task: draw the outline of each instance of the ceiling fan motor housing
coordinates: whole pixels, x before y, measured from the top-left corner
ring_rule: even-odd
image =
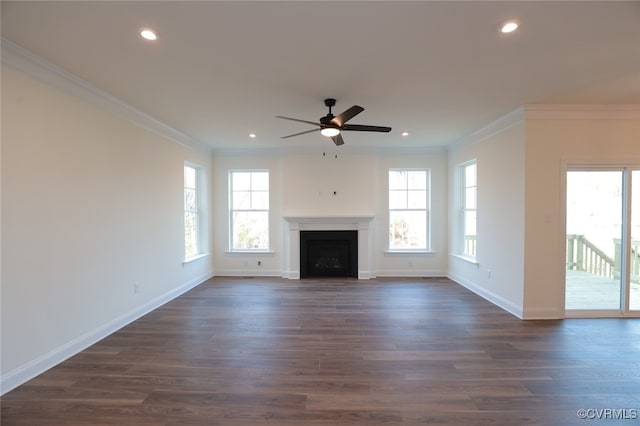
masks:
[[[320,118],[320,122],[322,126],[326,126],[339,127],[332,123],[331,124],[331,120],[335,117],[334,116],[333,114],[329,114]]]

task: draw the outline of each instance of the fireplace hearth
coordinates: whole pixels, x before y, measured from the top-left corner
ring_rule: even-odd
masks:
[[[354,229],[344,231],[300,231],[300,278],[323,277],[358,277],[358,233]]]

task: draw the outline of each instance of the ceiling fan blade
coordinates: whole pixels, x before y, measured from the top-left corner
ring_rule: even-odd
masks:
[[[355,105],[340,114],[332,118],[331,122],[341,127],[348,121],[364,110],[364,108],[357,105]]]
[[[297,133],[281,137],[281,139],[285,139],[288,138],[305,134],[319,131],[322,129],[318,128],[317,129],[313,129]]]
[[[276,116],[276,118],[284,119],[299,122],[309,124],[316,126],[320,126],[320,124],[319,123],[305,120],[287,117],[281,116]]]
[[[338,134],[338,135],[331,137],[336,146],[339,146],[344,144],[344,141],[341,134]]]
[[[347,131],[359,131],[382,132],[391,132],[391,127],[378,126],[364,125],[349,124],[345,124],[341,129]]]

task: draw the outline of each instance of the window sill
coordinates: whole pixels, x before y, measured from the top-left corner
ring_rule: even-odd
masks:
[[[451,256],[466,262],[474,265],[479,266],[479,263],[475,257],[472,257],[467,255],[452,253]]]
[[[184,265],[203,258],[210,256],[210,253],[202,253],[191,257],[184,259],[182,263]]]
[[[394,256],[398,255],[402,256],[403,255],[426,256],[432,256],[437,254],[437,252],[428,250],[385,250],[384,253],[385,256],[389,255]]]

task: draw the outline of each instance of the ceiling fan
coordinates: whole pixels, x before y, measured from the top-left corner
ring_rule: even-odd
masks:
[[[336,116],[333,115],[331,109],[336,104],[336,100],[332,98],[324,99],[324,103],[329,109],[329,114],[320,118],[319,123],[305,120],[281,116],[276,116],[276,118],[284,119],[318,126],[318,128],[297,133],[282,137],[283,139],[313,132],[320,131],[322,135],[330,137],[337,146],[343,145],[344,141],[341,134],[342,131],[359,131],[382,132],[390,132],[392,127],[350,124],[346,123],[365,109],[360,106],[354,105]]]

